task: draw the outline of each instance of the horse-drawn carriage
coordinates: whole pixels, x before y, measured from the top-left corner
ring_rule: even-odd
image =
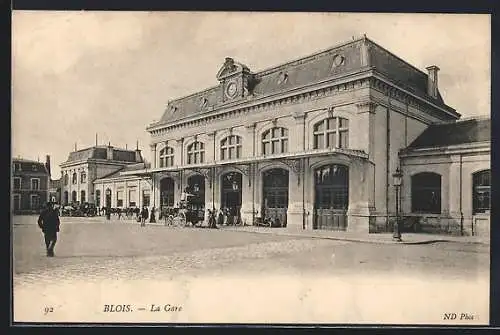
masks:
[[[190,225],[192,226],[196,226],[204,222],[204,207],[191,203],[185,200],[180,202],[177,207],[162,206],[160,214],[160,220],[164,220],[164,224],[167,226],[180,226],[182,227]]]

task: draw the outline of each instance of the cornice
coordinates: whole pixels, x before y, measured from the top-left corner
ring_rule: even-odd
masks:
[[[241,117],[251,113],[259,113],[279,106],[300,104],[343,93],[360,89],[369,88],[380,92],[390,98],[413,107],[443,121],[443,115],[438,115],[438,109],[442,113],[450,113],[450,111],[436,105],[427,100],[412,93],[374,72],[372,68],[367,68],[361,72],[352,73],[348,76],[328,78],[321,82],[271,95],[225,104],[207,114],[197,115],[184,119],[161,125],[152,126],[147,128],[153,138],[164,135],[169,131],[192,127],[202,127],[217,121]],[[406,114],[413,114],[412,117],[422,119],[422,117],[411,113],[407,110],[401,111]],[[388,105],[382,101],[376,101],[381,104]]]

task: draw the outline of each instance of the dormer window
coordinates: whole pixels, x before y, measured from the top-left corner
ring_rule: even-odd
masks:
[[[278,84],[283,84],[287,82],[288,78],[288,73],[284,72],[280,72],[278,78]]]
[[[37,171],[38,170],[37,165],[33,164],[32,167],[32,171]]]

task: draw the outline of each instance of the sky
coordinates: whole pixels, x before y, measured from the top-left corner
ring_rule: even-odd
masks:
[[[92,146],[98,133],[98,143],[131,148],[135,148],[137,141],[145,159],[150,160],[150,136],[145,127],[161,117],[168,101],[217,85],[216,74],[227,56],[247,65],[254,72],[304,56],[365,34],[372,40],[423,71],[430,65],[439,65],[439,88],[445,102],[465,117],[490,114],[490,15],[450,14],[293,13],[189,12],[154,12],[14,11],[12,20],[12,156],[43,161],[50,154],[53,179],[60,177],[59,164],[66,160],[70,151]]]

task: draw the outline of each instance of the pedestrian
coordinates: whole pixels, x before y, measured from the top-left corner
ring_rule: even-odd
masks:
[[[53,208],[53,202],[48,202],[46,208],[41,213],[38,219],[38,224],[44,235],[44,239],[46,248],[46,252],[48,257],[54,257],[54,248],[57,241],[57,234],[60,229],[60,222],[59,218],[58,211]]]
[[[156,223],[155,212],[155,207],[152,207],[150,215],[150,223]]]
[[[149,214],[148,210],[146,206],[144,206],[141,213],[141,227],[144,227],[146,221],[149,216]]]
[[[122,210],[119,206],[117,209],[118,220],[120,220],[122,217]]]
[[[221,207],[218,212],[217,220],[217,224],[221,227],[224,222],[224,217],[223,210]]]
[[[215,213],[215,208],[212,210],[208,209],[209,223],[209,228],[212,228],[217,229]]]

